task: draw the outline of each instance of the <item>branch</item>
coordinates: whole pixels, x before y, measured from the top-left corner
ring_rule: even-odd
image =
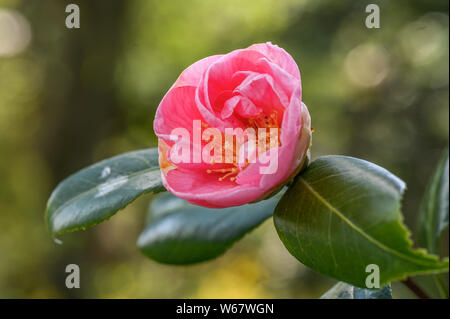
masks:
[[[406,286],[413,292],[421,299],[430,299],[430,298],[426,292],[424,291],[415,283],[408,277],[406,280],[401,281],[401,283],[402,283]]]

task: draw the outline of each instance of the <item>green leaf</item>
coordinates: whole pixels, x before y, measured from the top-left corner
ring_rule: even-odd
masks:
[[[421,213],[419,219],[419,242],[422,246],[427,248],[430,252],[438,254],[440,246],[440,241],[443,234],[449,223],[449,152],[447,148],[440,161],[425,194],[421,209]]]
[[[448,148],[444,153],[428,186],[423,200],[419,217],[419,243],[431,252],[439,255],[440,249],[440,242],[443,234],[448,226],[449,220],[449,153]],[[434,281],[442,298],[448,298],[448,293],[442,278],[438,275],[434,275]]]
[[[225,252],[233,243],[241,238],[248,232],[255,228],[272,215],[277,202],[282,197],[280,193],[268,199],[252,204],[222,209],[214,209],[201,207],[191,204],[168,193],[164,193],[156,197],[150,205],[148,224],[138,239],[137,245],[146,256],[161,263],[174,264],[191,264],[215,258]]]
[[[95,225],[110,217],[130,203],[140,195],[149,192],[157,192],[163,190],[158,162],[158,152],[156,148],[152,148],[123,154],[107,159],[81,170],[61,182],[53,192],[47,204],[46,218],[50,231],[54,234],[59,234],[68,231],[73,231]]]
[[[377,290],[371,289],[364,289],[360,288],[341,282],[339,282],[319,298],[322,299],[392,299],[392,293],[390,285],[386,285]]]
[[[366,267],[370,264],[379,265],[381,286],[398,279],[403,279],[408,275],[435,272],[448,271],[448,259],[440,263],[437,257],[428,255],[424,250],[413,250],[409,232],[403,224],[400,204],[405,185],[403,181],[379,166],[359,159],[342,156],[325,156],[313,161],[305,172],[299,175],[275,208],[274,221],[279,236],[290,253],[307,266],[321,273],[362,288],[366,288],[365,281],[370,273],[366,273]]]

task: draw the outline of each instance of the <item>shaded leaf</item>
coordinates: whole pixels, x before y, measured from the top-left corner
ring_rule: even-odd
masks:
[[[212,209],[193,205],[184,200],[180,199],[169,193],[165,193],[156,197],[150,205],[148,224],[139,237],[137,245],[146,256],[158,262],[170,264],[189,264],[203,261],[217,257],[226,251],[231,245],[271,216],[281,194],[277,194],[269,199],[255,203],[221,209]]]
[[[341,282],[339,282],[319,298],[322,299],[392,299],[392,293],[390,285],[386,285],[378,289],[364,289],[360,288]]]
[[[440,263],[436,256],[427,255],[424,250],[413,250],[408,231],[402,222],[401,201],[405,186],[404,182],[383,168],[363,160],[342,156],[326,156],[317,159],[311,163],[308,169],[299,175],[276,207],[274,216],[275,226],[282,241],[290,253],[307,266],[321,273],[362,288],[366,288],[365,279],[371,273],[366,273],[366,265],[375,264],[379,266],[380,274],[380,286],[413,274],[448,271],[448,259]]]
[[[123,154],[107,159],[81,170],[62,181],[53,192],[47,204],[46,219],[51,232],[55,234],[76,230],[95,225],[108,218],[130,203],[140,195],[149,192],[157,192],[163,190],[158,162],[158,152],[156,148],[152,148]]]
[[[430,252],[439,254],[440,240],[449,223],[449,151],[447,149],[440,161],[425,194],[421,209],[421,212],[419,220],[419,242],[422,246],[427,248]]]

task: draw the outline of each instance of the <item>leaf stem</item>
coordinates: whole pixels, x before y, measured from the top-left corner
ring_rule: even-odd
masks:
[[[408,277],[406,280],[401,281],[401,283],[402,283],[412,291],[416,295],[421,299],[430,299],[430,298],[427,293],[415,283]]]

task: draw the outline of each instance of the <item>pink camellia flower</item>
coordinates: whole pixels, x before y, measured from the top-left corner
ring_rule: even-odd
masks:
[[[224,55],[218,55],[205,58],[193,64],[184,71],[163,98],[157,110],[154,122],[154,129],[159,141],[159,159],[163,183],[167,190],[177,196],[197,205],[215,208],[235,206],[263,199],[277,191],[290,180],[307,164],[311,139],[310,116],[306,105],[302,103],[300,72],[293,58],[283,49],[270,43],[252,45],[245,49],[236,50]],[[230,129],[256,133],[238,137],[234,135],[230,136]],[[256,144],[252,146],[253,136]]]

